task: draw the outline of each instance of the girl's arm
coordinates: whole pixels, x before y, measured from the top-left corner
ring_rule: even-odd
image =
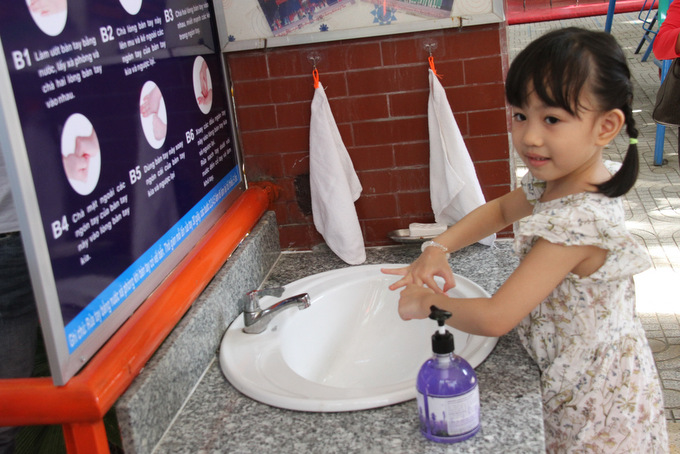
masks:
[[[501,230],[519,219],[531,214],[533,207],[527,200],[524,192],[520,187],[477,208],[436,238],[435,241],[448,247],[449,251],[453,252],[478,241]]]
[[[594,273],[606,260],[606,251],[594,246],[566,246],[555,244],[543,239],[539,239],[508,279],[491,298],[476,298],[472,299],[452,298],[444,294],[436,293],[422,285],[408,284],[402,292],[399,303],[399,314],[404,320],[426,318],[430,312],[430,306],[434,305],[453,314],[447,323],[455,328],[471,334],[497,337],[506,334],[547,297],[570,272],[584,276]]]
[[[453,252],[478,241],[502,229],[532,212],[532,206],[527,200],[522,189],[518,189],[478,207],[452,226],[445,232],[434,239],[434,241],[447,247],[449,252]],[[454,277],[443,250],[433,247],[428,247],[417,260],[407,267],[396,269],[382,269],[384,273],[405,276],[388,288],[395,290],[412,283],[420,285],[424,284],[436,292],[442,293],[455,286]],[[434,279],[435,275],[443,278],[445,282],[443,290],[439,288]]]

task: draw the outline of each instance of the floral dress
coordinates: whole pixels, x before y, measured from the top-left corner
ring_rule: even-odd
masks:
[[[534,205],[533,214],[520,224],[514,246],[520,258],[525,256],[539,237],[561,245],[593,245],[609,251],[602,267],[589,276],[583,277],[570,273],[546,299],[521,321],[518,332],[524,346],[540,368],[546,444],[548,453],[667,453],[668,441],[661,388],[653,357],[644,331],[636,314],[633,275],[650,267],[649,256],[625,228],[623,204],[620,198],[610,198],[598,193],[581,193],[546,202],[539,201],[546,184],[527,174],[521,183],[527,198]]]

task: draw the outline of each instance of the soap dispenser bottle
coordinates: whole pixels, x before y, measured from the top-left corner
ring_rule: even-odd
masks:
[[[454,336],[443,326],[451,314],[432,305],[429,318],[438,321],[439,329],[432,337],[433,357],[425,362],[419,372],[417,379],[417,401],[420,420],[421,431],[425,437],[436,442],[451,443],[463,441],[477,433],[480,427],[480,409],[478,383],[474,370],[466,360],[454,353]]]

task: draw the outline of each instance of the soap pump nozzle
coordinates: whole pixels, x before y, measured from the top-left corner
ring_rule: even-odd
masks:
[[[454,340],[453,336],[445,327],[445,321],[453,315],[450,312],[440,309],[433,305],[430,308],[431,312],[429,318],[438,322],[439,328],[432,337],[432,349],[435,354],[448,354],[454,352]]]

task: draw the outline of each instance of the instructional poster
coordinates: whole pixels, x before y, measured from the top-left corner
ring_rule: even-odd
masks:
[[[101,325],[243,180],[239,168],[212,3],[206,0],[6,0],[0,9],[0,38],[24,141],[55,283],[68,353],[74,353]]]

